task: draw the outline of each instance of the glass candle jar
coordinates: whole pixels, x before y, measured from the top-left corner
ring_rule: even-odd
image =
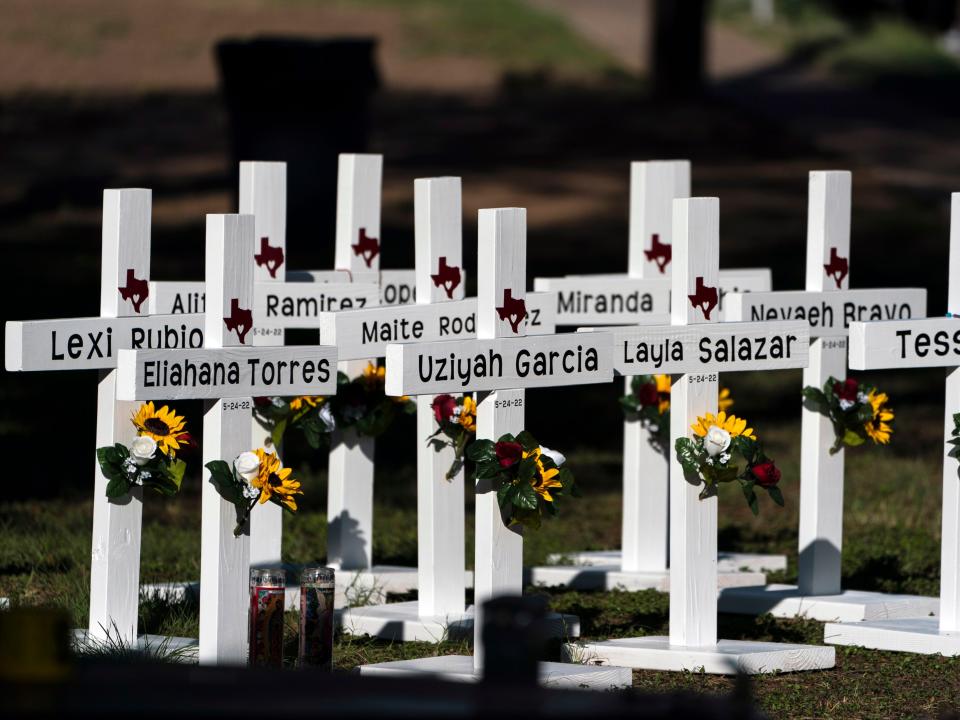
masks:
[[[283,656],[284,603],[285,597],[285,570],[269,568],[270,569],[251,569],[250,574],[249,647],[248,663],[252,666],[282,667]]]
[[[333,569],[326,567],[307,567],[301,573],[299,647],[299,665],[328,671],[332,670],[334,617],[335,574]]]

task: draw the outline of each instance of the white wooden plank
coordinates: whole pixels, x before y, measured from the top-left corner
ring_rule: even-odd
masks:
[[[118,398],[128,400],[163,398],[172,400],[271,395],[326,395],[336,391],[336,348],[325,346],[290,346],[286,347],[241,347],[202,349],[178,352],[174,355],[165,350],[147,351],[120,350],[118,366]]]
[[[417,396],[418,613],[423,616],[459,616],[465,612],[465,584],[462,570],[465,566],[464,472],[462,468],[451,478],[446,477],[454,457],[454,451],[449,445],[438,452],[428,442],[437,427],[431,407],[434,395]],[[415,183],[415,209],[416,307],[441,309],[464,296],[462,239],[461,180],[456,177],[417,179]]]
[[[209,481],[210,475],[205,465],[214,460],[230,461],[248,449],[249,436],[250,398],[232,400],[215,400],[207,404],[203,424],[203,463],[202,504],[199,662],[208,665],[243,665],[247,658],[250,553],[249,548],[249,527],[238,537],[233,536],[236,523],[235,507],[221,497]]]
[[[900,321],[852,323],[850,327],[849,361],[851,368],[861,370],[892,368],[896,369],[935,367],[955,367],[960,364],[960,319],[953,317],[940,317]]]
[[[388,269],[379,271],[380,304],[389,306],[398,305],[404,305],[415,302],[416,292],[416,272],[412,269]],[[354,282],[359,282],[362,273],[355,277]],[[466,275],[464,272],[463,279],[464,286],[466,281]]]
[[[621,567],[623,571],[634,572],[666,571],[669,565],[669,453],[665,453],[651,443],[651,435],[637,419],[627,419],[624,424],[623,477],[623,503],[621,541],[623,549]],[[625,392],[629,393],[632,378],[625,378]]]
[[[383,156],[371,154],[340,154],[339,158],[338,177],[335,264],[338,269],[359,270],[379,270],[381,192]]]
[[[287,268],[286,233],[286,164],[282,162],[254,162],[240,162],[239,213],[254,215],[254,254],[249,260],[252,264],[255,283],[284,283]],[[282,507],[273,503],[267,503],[253,509],[250,521],[250,561],[253,567],[276,565],[282,561]],[[283,346],[284,340],[282,329],[257,316],[256,302],[253,310],[255,330],[250,335],[255,346]],[[256,417],[251,416],[251,448],[262,447],[282,457],[281,448],[274,448],[269,434]]]
[[[205,348],[221,348],[253,345],[247,336],[253,325],[252,305],[253,295],[252,289],[253,267],[249,260],[253,253],[254,217],[247,215],[208,214],[206,224],[205,269],[205,285],[210,302],[205,315]]]
[[[806,290],[817,292],[831,292],[849,288],[850,227],[851,210],[852,178],[850,171],[811,171],[809,176]]]
[[[373,511],[374,455],[375,439],[366,436],[360,437],[352,429],[337,434],[329,454],[327,564],[342,570],[356,570],[369,568],[372,562]]]
[[[95,460],[94,501],[90,584],[89,633],[92,638],[130,645],[136,642],[138,624],[139,573],[141,540],[142,489],[136,488],[123,498],[111,500],[106,497],[107,480]],[[146,311],[147,296],[144,289],[149,280],[152,197],[150,189],[104,190],[101,259],[101,315],[112,318],[133,316],[137,323]],[[96,431],[97,447],[131,442],[136,433],[130,421],[136,405],[116,400],[117,373],[114,369],[102,374],[98,384]],[[22,325],[16,350],[27,353],[25,362],[22,356],[19,365],[29,364],[35,348],[25,343]],[[78,356],[95,355],[93,337],[102,340],[103,336],[84,333],[80,337],[88,352],[77,351]],[[65,358],[71,356],[71,339],[67,338]],[[7,358],[11,351],[8,323]],[[50,351],[50,362],[56,362],[56,352]],[[46,348],[38,354],[44,356]]]
[[[871,649],[933,655],[937,654],[949,657],[960,655],[960,633],[941,630],[936,618],[919,618],[911,620],[901,619],[850,623],[827,623],[824,629],[824,641],[831,644],[862,647]]]
[[[730,293],[726,295],[725,319],[731,321],[756,321],[801,320],[809,323],[812,337],[846,335],[848,326],[855,321],[901,320],[926,316],[926,290],[917,288],[897,288],[893,289],[862,289],[827,292],[811,291],[789,291]]]
[[[149,297],[148,302],[150,315],[183,314],[202,314],[205,310],[205,286],[203,281],[150,281],[149,286]]]
[[[280,282],[284,280],[286,266],[286,162],[241,161],[240,166],[239,213],[254,216],[254,239],[253,268],[255,282]]]
[[[147,189],[104,189],[103,204],[101,263],[101,317],[113,317],[146,314],[150,268],[150,232],[152,201],[152,191]]]
[[[515,337],[408,344],[389,344],[386,349],[387,367],[386,388],[389,395],[410,395],[464,391],[469,388],[477,391],[516,388],[526,388],[609,382],[613,378],[612,357],[612,335],[604,332],[536,336],[526,339]]]
[[[337,346],[338,356],[341,360],[360,359],[385,356],[387,344],[394,343],[425,342],[476,338],[476,297],[428,305],[407,305],[343,311],[335,313],[321,313],[317,319],[321,344]],[[554,333],[555,323],[551,321],[555,299],[553,293],[529,293],[526,298],[527,310],[530,316],[527,325],[527,335]]]
[[[724,372],[797,368],[806,366],[809,341],[809,330],[805,323],[797,321],[772,323],[723,323],[707,329],[678,326],[637,326],[607,329],[614,339],[614,369],[618,374],[631,375],[716,371]],[[582,337],[592,333],[577,333]]]
[[[380,290],[377,285],[366,283],[282,283],[257,283],[254,287],[253,309],[255,318],[277,328],[309,328],[318,326],[318,321],[322,313],[371,307],[377,306]]]
[[[675,455],[670,452],[670,644],[684,646],[712,646],[717,644],[716,588],[717,584],[717,498],[699,499],[700,486],[688,480]],[[672,307],[673,323],[680,325],[692,325],[718,321],[719,203],[714,197],[674,201],[673,290],[677,298],[686,298],[686,302],[675,302]],[[690,428],[701,415],[717,412],[718,382],[716,374],[684,374],[674,380],[671,391],[671,438],[690,437]]]
[[[601,325],[636,323],[654,324],[669,322],[670,302],[670,280],[665,278],[616,278],[565,277],[561,278],[536,278],[534,284],[534,289],[541,292],[552,291],[557,293],[557,318],[560,325],[596,324]]]
[[[47,371],[116,368],[118,351],[122,349],[151,349],[178,350],[186,348],[199,348],[203,346],[204,319],[202,315],[154,316],[140,316],[19,321],[8,321],[5,326],[5,370],[10,371]]]
[[[690,163],[686,160],[631,162],[629,244],[628,269],[630,276],[641,278],[658,277],[670,277],[670,253],[675,229],[672,225],[673,199],[690,197]]]

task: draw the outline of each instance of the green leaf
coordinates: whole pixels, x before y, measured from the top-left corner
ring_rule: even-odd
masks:
[[[529,510],[535,510],[538,506],[538,496],[532,485],[528,483],[522,482],[517,485],[518,490],[514,500],[514,504],[522,508]]]
[[[166,467],[166,475],[171,481],[175,487],[177,492],[181,487],[186,468],[186,463],[181,460],[174,460]]]
[[[675,448],[677,460],[686,473],[698,474],[700,467],[700,461],[697,450],[693,442],[688,438],[678,438],[675,442]]]
[[[844,433],[842,439],[844,444],[853,447],[861,445],[865,442],[864,438],[860,435],[852,430],[847,429]]]
[[[516,436],[516,442],[519,442],[525,451],[529,452],[540,446],[536,439],[527,431],[525,430]]]
[[[116,499],[124,496],[129,492],[131,485],[124,477],[111,477],[107,483],[105,495],[109,499]]]
[[[778,486],[771,486],[766,488],[767,491],[772,500],[778,505],[782,507],[785,505],[783,496],[781,491]]]
[[[488,440],[476,440],[468,446],[466,453],[467,458],[476,463],[496,462],[495,442]]]
[[[271,432],[271,439],[274,447],[279,449],[282,445],[283,439],[287,426],[287,419],[285,418],[278,421]]]
[[[747,482],[742,485],[742,490],[748,505],[755,516],[759,515],[759,503],[754,488],[754,483],[750,482]]]
[[[221,460],[210,461],[205,467],[211,472],[210,482],[224,499],[238,507],[246,505],[248,501],[243,495],[241,481],[236,478],[229,464]]]

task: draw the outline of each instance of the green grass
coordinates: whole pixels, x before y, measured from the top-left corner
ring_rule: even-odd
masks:
[[[560,17],[534,7],[523,0],[337,0],[341,5],[395,9],[400,12],[406,36],[408,53],[419,56],[462,56],[487,58],[507,70],[526,71],[548,68],[561,72],[580,74],[614,71],[618,68],[611,56],[584,39]]]
[[[718,0],[714,4],[714,16],[718,20],[732,25],[756,38],[780,48],[789,54],[809,54],[817,64],[838,76],[853,81],[872,82],[884,77],[953,76],[960,73],[960,62],[941,48],[936,37],[898,18],[879,16],[862,27],[855,27],[834,16],[820,3],[803,0],[781,0],[776,3],[776,20],[770,25],[758,25],[750,15],[749,0]]]
[[[939,587],[940,448],[938,407],[903,401],[897,412],[901,443],[885,450],[868,448],[847,458],[843,571],[846,587],[937,594]],[[942,707],[960,708],[960,660],[838,648],[837,670],[754,678],[750,687],[759,706],[773,717],[883,717],[937,714]],[[87,613],[91,518],[90,500],[51,500],[0,504],[0,595],[10,595],[13,604],[58,606],[66,611],[75,625],[84,626]],[[615,547],[619,537],[619,455],[584,448],[569,455],[587,494],[580,507],[566,505],[561,518],[526,536],[524,551],[527,563],[542,562],[548,553]],[[788,552],[791,567],[774,580],[795,578],[799,422],[777,423],[761,417],[758,427],[784,471],[785,510],[764,503],[760,519],[752,516],[734,488],[725,488],[721,496],[720,543],[728,549]],[[199,578],[199,499],[195,477],[183,496],[169,502],[150,496],[144,510],[143,582]],[[554,610],[579,614],[585,639],[666,633],[668,626],[668,596],[654,591],[581,593],[563,590],[530,589],[546,595]],[[413,466],[406,464],[378,474],[374,554],[379,562],[416,563],[416,530]],[[307,492],[300,515],[285,522],[284,557],[292,563],[322,560],[325,552],[325,473],[311,468],[306,457],[298,467]],[[466,642],[396,644],[342,635],[335,646],[337,668],[345,671],[364,663],[471,651]],[[823,626],[818,622],[720,615],[720,633],[728,638],[821,643]],[[173,603],[157,600],[141,604],[140,630],[159,634],[197,636],[198,611],[194,602]],[[679,689],[711,694],[734,691],[735,679],[695,674],[636,672],[634,686],[651,692]],[[755,377],[730,377],[740,407],[756,406],[789,377],[769,386]],[[904,397],[913,381],[904,374],[889,374],[883,386]],[[296,615],[288,615],[288,656],[295,656]],[[472,507],[468,507],[468,564],[472,564]]]

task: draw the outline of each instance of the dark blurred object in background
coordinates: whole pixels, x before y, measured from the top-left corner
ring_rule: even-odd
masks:
[[[652,37],[651,81],[655,96],[662,98],[688,98],[698,96],[703,90],[705,74],[705,47],[707,8],[707,0],[686,0],[679,2],[672,0],[656,0],[654,4],[654,31]]]
[[[330,237],[332,263],[336,200],[337,156],[343,152],[365,152],[368,146],[371,97],[380,84],[375,58],[376,40],[372,38],[342,38],[323,40],[265,37],[248,40],[226,39],[215,46],[222,90],[231,128],[233,188],[237,189],[240,160],[287,161],[287,233],[289,239]]]

